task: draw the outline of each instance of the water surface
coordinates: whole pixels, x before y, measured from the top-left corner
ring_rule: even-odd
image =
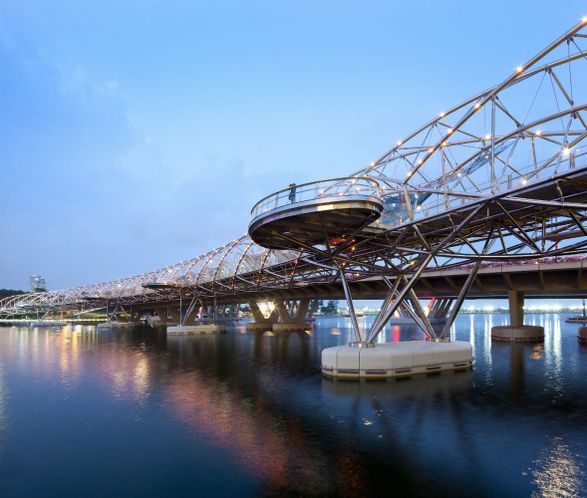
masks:
[[[577,325],[563,323],[565,315],[527,315],[526,323],[543,325],[547,334],[543,345],[515,345],[490,342],[489,327],[507,322],[506,315],[461,315],[455,324],[453,337],[473,343],[476,364],[473,371],[380,382],[329,381],[319,374],[321,348],[346,342],[350,331],[348,318],[319,318],[308,333],[275,334],[247,333],[240,325],[219,336],[166,337],[164,331],[148,328],[97,332],[94,327],[72,326],[61,328],[0,328],[0,497],[34,497],[293,496],[297,495],[334,496],[586,496],[585,460],[587,449],[587,347],[577,343]],[[420,333],[411,326],[387,326],[385,341],[419,339]],[[361,319],[364,327],[372,318]]]

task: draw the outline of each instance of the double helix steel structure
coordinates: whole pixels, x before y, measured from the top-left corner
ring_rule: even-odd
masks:
[[[357,341],[372,342],[391,315],[400,307],[434,336],[446,335],[483,262],[525,260],[587,253],[587,57],[587,18],[583,19],[500,83],[435,116],[430,121],[403,138],[373,163],[349,176],[288,187],[265,198],[253,207],[248,234],[202,255],[159,270],[119,280],[70,289],[14,296],[0,301],[0,317],[15,316],[34,309],[57,312],[77,311],[113,303],[125,305],[168,302],[181,293],[204,300],[247,300],[273,292],[335,285],[343,288],[352,312],[352,282],[380,279],[389,285],[383,307],[372,328],[363,337],[354,320]],[[424,272],[467,266],[471,271],[455,303],[446,326],[440,333],[433,332],[416,298],[413,287]]]

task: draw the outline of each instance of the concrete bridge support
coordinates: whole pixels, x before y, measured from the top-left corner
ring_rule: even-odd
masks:
[[[180,313],[178,308],[173,306],[171,306],[167,308],[167,313],[170,318],[170,321],[178,324],[181,322]]]
[[[308,311],[310,300],[308,299],[303,299],[298,301],[282,301],[280,300],[276,302],[276,310],[279,317],[279,322],[273,324],[273,332],[279,332],[300,331],[307,330],[311,325],[304,320]]]
[[[187,311],[182,318],[182,323],[185,325],[193,324],[194,321],[197,316],[197,310],[195,307],[190,310]]]
[[[267,319],[263,314],[260,309],[256,301],[250,300],[248,303],[254,318],[254,322],[249,322],[246,327],[248,331],[268,331],[273,330],[273,325],[277,322],[278,316],[275,310]]]
[[[163,324],[168,322],[168,316],[167,309],[166,305],[161,307],[156,307],[155,310],[158,316],[161,323]]]
[[[207,308],[208,323],[194,323],[194,319],[197,315],[196,296],[192,301],[185,311],[186,315],[182,315],[177,307],[169,311],[173,319],[177,318],[177,325],[167,327],[167,336],[192,335],[201,335],[214,334],[227,331],[225,324],[218,324],[218,309],[212,305]]]
[[[542,342],[544,339],[544,328],[540,326],[523,325],[524,313],[523,307],[524,303],[524,293],[520,291],[510,290],[508,296],[510,319],[510,325],[493,327],[491,331],[491,336],[493,340],[511,342]]]
[[[428,319],[432,327],[438,332],[442,329],[447,320],[449,316],[455,300],[452,298],[442,298],[440,299],[436,299],[432,304],[432,306],[428,314]]]
[[[433,320],[438,321],[446,320],[451,307],[455,299],[449,298],[442,298],[440,299],[436,299],[433,304],[428,315],[429,320],[432,322]]]

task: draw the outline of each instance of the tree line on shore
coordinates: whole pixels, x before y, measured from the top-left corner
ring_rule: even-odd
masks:
[[[15,295],[23,294],[26,292],[21,290],[7,289],[0,289],[0,299],[2,299]]]

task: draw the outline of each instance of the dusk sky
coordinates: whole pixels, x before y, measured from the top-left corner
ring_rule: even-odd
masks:
[[[137,274],[190,258],[244,234],[251,208],[257,199],[291,183],[352,174],[389,149],[396,140],[444,109],[501,80],[587,14],[585,1],[404,2],[320,0],[226,2],[84,1],[0,1],[0,169],[1,201],[0,288],[27,289],[30,274],[43,274],[51,290]]]

